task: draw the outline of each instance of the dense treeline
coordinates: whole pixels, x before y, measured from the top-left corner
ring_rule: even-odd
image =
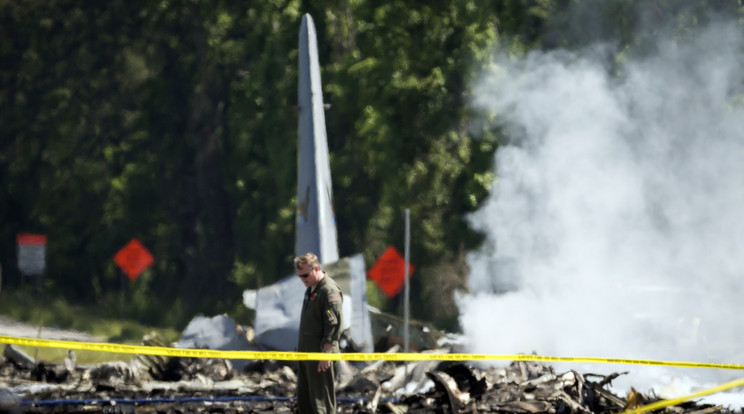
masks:
[[[469,107],[469,86],[497,48],[518,56],[534,48],[580,47],[598,39],[615,42],[615,51],[643,50],[645,19],[673,22],[682,29],[697,24],[714,10],[742,16],[741,1],[692,2],[660,1],[650,13],[639,12],[634,1],[521,0],[436,2],[386,1],[328,1],[316,6],[303,1],[203,2],[189,0],[80,2],[65,0],[0,2],[0,193],[0,258],[5,286],[19,286],[23,280],[17,270],[15,237],[18,232],[44,233],[49,237],[45,292],[76,301],[115,305],[122,276],[110,258],[134,236],[152,250],[157,263],[129,288],[127,314],[148,322],[181,326],[196,312],[214,314],[238,308],[242,289],[263,286],[291,273],[295,216],[297,117],[297,43],[301,15],[310,12],[317,27],[325,102],[331,105],[326,117],[341,256],[362,252],[369,266],[389,243],[403,248],[403,208],[412,209],[412,257],[418,269],[412,281],[412,315],[455,330],[458,319],[451,292],[466,285],[465,253],[479,245],[482,237],[469,229],[464,218],[486,198],[493,179],[492,159],[501,138],[498,125]],[[397,300],[384,305],[396,312]]]

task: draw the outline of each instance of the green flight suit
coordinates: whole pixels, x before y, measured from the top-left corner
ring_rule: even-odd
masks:
[[[299,329],[298,352],[322,352],[323,344],[328,343],[333,344],[333,352],[339,352],[338,340],[341,332],[343,294],[336,283],[327,275],[316,285],[315,289],[308,288],[305,293]],[[299,368],[297,390],[298,409],[300,414],[309,413],[319,413],[330,414],[336,412],[336,401],[334,377],[334,365],[324,372],[318,372],[318,361],[299,361]]]

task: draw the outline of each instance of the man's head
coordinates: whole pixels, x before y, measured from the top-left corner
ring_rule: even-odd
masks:
[[[306,253],[305,255],[294,258],[294,264],[298,275],[303,283],[307,287],[313,287],[317,285],[324,276],[324,274],[320,269],[320,268],[317,256],[311,253]]]

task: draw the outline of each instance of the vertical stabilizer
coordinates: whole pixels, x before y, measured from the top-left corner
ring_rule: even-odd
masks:
[[[311,15],[305,14],[302,20],[299,38],[299,70],[298,93],[299,120],[298,131],[299,140],[298,151],[298,181],[295,254],[300,255],[310,252],[317,254],[321,263],[331,263],[339,260],[335,216],[332,205],[332,191],[324,111],[315,27]]]

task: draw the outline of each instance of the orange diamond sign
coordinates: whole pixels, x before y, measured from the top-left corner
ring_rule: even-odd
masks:
[[[367,273],[368,277],[377,283],[377,284],[388,297],[393,297],[399,293],[405,282],[404,274],[405,270],[405,260],[393,246],[389,246],[371,269]],[[414,271],[414,266],[409,263],[409,277]]]
[[[116,253],[113,259],[116,264],[121,268],[131,281],[135,281],[141,273],[153,264],[154,259],[150,252],[136,239],[132,239],[129,243]]]

